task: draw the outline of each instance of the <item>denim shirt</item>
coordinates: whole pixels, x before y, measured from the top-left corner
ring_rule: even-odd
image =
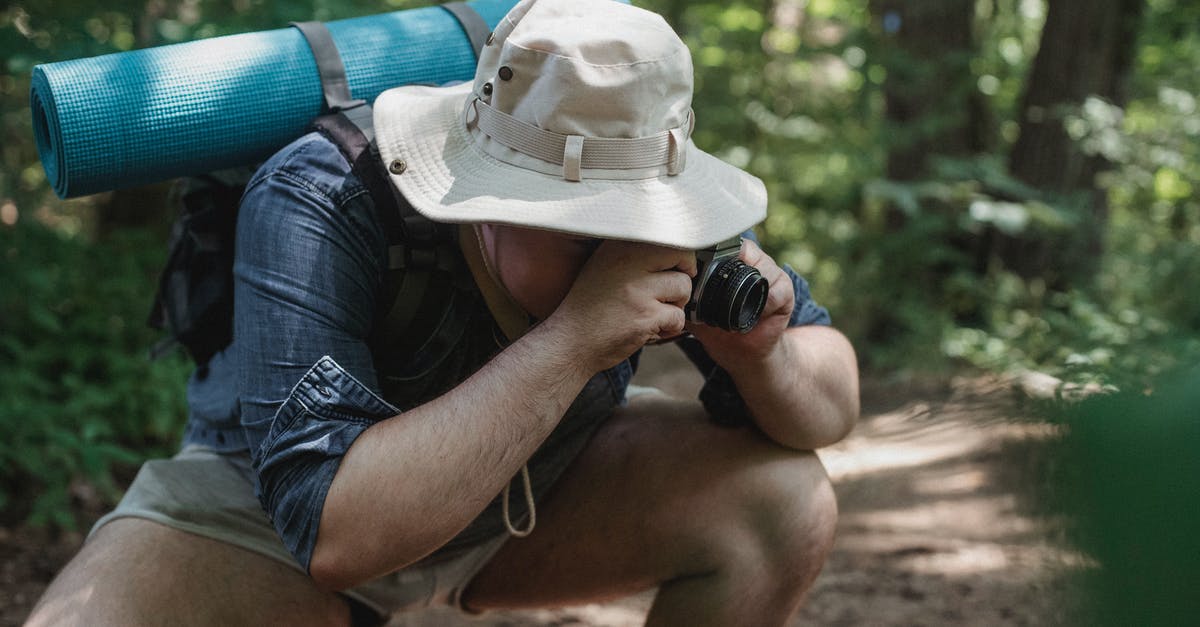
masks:
[[[430,398],[385,398],[369,342],[387,260],[387,244],[370,196],[334,144],[312,132],[284,148],[261,167],[248,186],[239,210],[235,263],[234,342],[193,373],[188,385],[190,414],[183,444],[201,444],[224,452],[249,452],[255,473],[255,492],[283,541],[302,567],[308,569],[327,492],[342,458],[358,436],[375,422],[398,415]],[[636,357],[592,377],[558,426],[529,462],[536,498],[542,496],[599,425],[623,399],[636,365]],[[469,356],[430,374],[426,390],[441,391],[455,386],[501,349],[495,325],[481,298],[465,311],[478,319],[455,350]],[[504,530],[497,499],[470,526],[435,555],[464,549]],[[788,267],[797,298],[790,325],[829,324],[828,313],[812,301],[807,284]],[[709,397],[738,400],[731,381],[688,351],[704,370]],[[522,515],[523,505],[514,498],[514,521]],[[728,387],[713,395],[711,388]]]

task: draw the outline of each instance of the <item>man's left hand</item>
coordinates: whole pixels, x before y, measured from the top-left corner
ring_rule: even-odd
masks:
[[[794,306],[794,289],[790,276],[752,240],[743,239],[740,258],[743,262],[756,268],[768,282],[770,290],[758,324],[746,334],[726,330],[696,322],[689,322],[686,327],[702,344],[710,356],[721,366],[730,372],[744,367],[762,364],[770,359],[772,355],[780,346],[780,339],[787,328]]]

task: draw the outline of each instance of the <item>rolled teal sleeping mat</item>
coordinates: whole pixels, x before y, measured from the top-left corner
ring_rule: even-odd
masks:
[[[316,62],[300,30],[288,27],[35,66],[32,77],[31,105],[39,154],[50,184],[62,199],[261,161],[302,133],[321,112],[324,100]],[[352,96],[370,102],[385,90],[398,85],[472,79],[476,62],[470,41],[453,15],[434,6],[330,22],[326,24],[343,59]],[[517,0],[476,0],[468,3],[493,28]]]

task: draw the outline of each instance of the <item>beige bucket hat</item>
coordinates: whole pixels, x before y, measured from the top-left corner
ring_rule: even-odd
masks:
[[[406,86],[387,91],[376,100],[374,112],[378,146],[393,183],[420,213],[436,221],[458,223],[486,222],[536,228],[602,238],[640,241],[687,249],[702,249],[737,235],[765,218],[766,194],[762,181],[696,148],[689,137],[696,121],[691,108],[693,69],[689,49],[658,14],[611,0],[525,0],[514,7],[495,29],[481,53],[474,82],[451,87]]]

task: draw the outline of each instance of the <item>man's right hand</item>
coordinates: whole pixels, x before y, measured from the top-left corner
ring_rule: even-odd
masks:
[[[651,341],[675,336],[683,332],[685,321],[684,308],[691,296],[692,278],[696,273],[695,252],[639,243],[608,240],[599,246],[580,272],[568,294],[547,322],[567,333],[567,340],[579,350],[580,358],[587,361],[593,372],[613,367]]]

